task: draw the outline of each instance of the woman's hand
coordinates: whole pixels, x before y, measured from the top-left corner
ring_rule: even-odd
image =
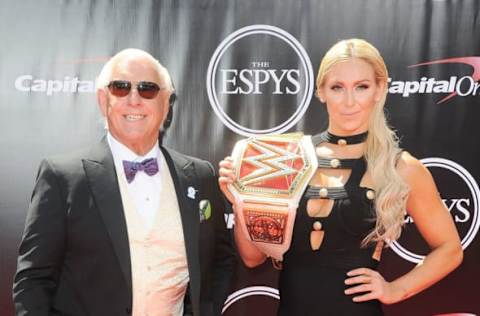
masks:
[[[266,259],[266,255],[259,250],[242,231],[237,224],[234,227],[234,233],[237,249],[245,265],[250,268],[253,268],[263,263]],[[227,156],[223,160],[219,162],[219,176],[218,180],[220,188],[223,193],[232,205],[234,213],[236,214],[235,203],[235,199],[232,193],[228,189],[228,185],[233,183],[236,179],[233,161],[232,158]]]
[[[223,193],[230,203],[234,204],[235,200],[232,194],[228,189],[228,184],[232,184],[236,179],[234,169],[233,161],[231,157],[227,156],[223,160],[219,162],[219,176],[218,180],[220,188]]]
[[[347,274],[348,278],[345,280],[345,284],[350,286],[352,286],[345,290],[345,295],[350,295],[359,293],[363,294],[352,297],[354,302],[361,302],[376,299],[385,304],[391,304],[402,300],[403,296],[401,289],[396,289],[391,283],[386,281],[380,273],[368,268],[359,268],[349,271]]]

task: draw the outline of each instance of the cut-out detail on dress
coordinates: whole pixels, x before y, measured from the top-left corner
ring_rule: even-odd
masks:
[[[384,246],[384,242],[382,241],[378,241],[376,245],[374,251],[372,255],[372,258],[377,261],[380,261],[382,253],[383,248]]]
[[[318,231],[312,230],[310,234],[310,244],[313,251],[315,251],[319,250],[323,241],[325,233],[325,231],[321,230]]]
[[[313,199],[309,199],[307,202],[307,212],[308,216],[317,218],[318,217],[328,217],[330,214],[333,208],[334,202],[334,200],[327,199],[317,200]]]

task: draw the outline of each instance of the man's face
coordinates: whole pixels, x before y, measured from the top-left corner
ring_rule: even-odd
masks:
[[[131,89],[128,95],[121,97],[113,95],[108,88],[98,91],[98,99],[100,108],[108,123],[108,127],[109,131],[114,138],[138,154],[143,155],[151,149],[157,140],[160,127],[165,119],[168,112],[168,100],[170,93],[163,80],[158,74],[157,69],[152,60],[147,57],[139,56],[123,58],[114,65],[111,74],[111,81],[120,80],[131,82]],[[156,83],[161,89],[154,98],[148,99],[141,97],[137,89],[137,84],[142,81]]]

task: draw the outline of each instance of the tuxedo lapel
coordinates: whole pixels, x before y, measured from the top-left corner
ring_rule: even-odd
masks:
[[[117,256],[129,290],[132,291],[131,268],[129,245],[127,228],[116,174],[112,155],[107,143],[106,138],[103,138],[101,142],[92,150],[89,158],[83,160],[83,164],[87,179],[99,211],[112,242],[114,250]]]
[[[198,236],[199,234],[199,221],[198,202],[195,195],[190,192],[196,188],[195,181],[196,177],[193,163],[177,153],[173,151],[160,147],[166,160],[174,184],[180,211],[183,229],[187,258],[190,281],[190,287],[192,296],[192,300],[198,300],[194,304],[199,303],[200,291],[200,273]]]

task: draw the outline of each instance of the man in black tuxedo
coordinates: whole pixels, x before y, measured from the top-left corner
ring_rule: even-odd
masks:
[[[114,56],[105,65],[97,81],[97,97],[100,109],[106,120],[108,132],[105,138],[91,148],[67,155],[42,161],[37,177],[19,250],[18,265],[13,287],[16,315],[88,315],[97,316],[142,315],[219,315],[224,301],[233,266],[231,240],[224,221],[224,203],[218,189],[214,169],[208,162],[183,155],[160,145],[158,139],[159,131],[172,108],[174,90],[168,71],[152,56],[141,50],[127,49]]]

